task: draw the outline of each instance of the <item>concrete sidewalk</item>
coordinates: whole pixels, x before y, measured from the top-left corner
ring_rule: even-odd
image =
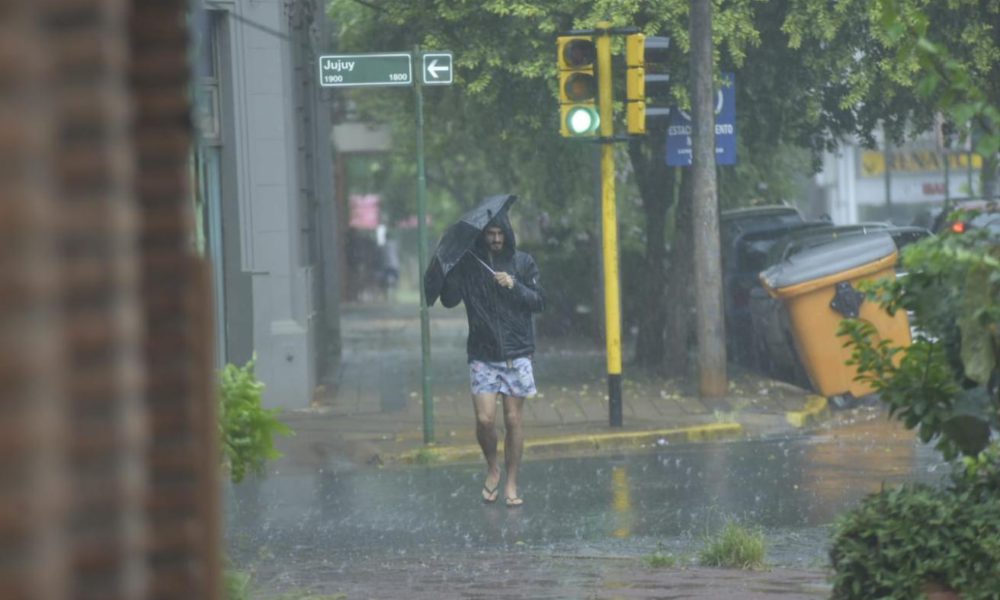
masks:
[[[445,460],[482,460],[476,444],[465,351],[466,324],[464,310],[431,307],[432,373],[434,444],[424,445],[421,346],[418,306],[396,304],[345,305],[342,314],[343,356],[335,377],[335,388],[322,390],[308,408],[283,412],[282,419],[296,431],[295,437],[277,439],[278,448],[284,455],[277,468],[318,468],[360,464],[378,465]],[[628,368],[623,369],[623,428],[610,428],[604,351],[591,340],[554,340],[538,339],[535,368],[539,394],[525,403],[526,460],[543,455],[572,455],[727,437],[757,437],[791,432],[823,418],[828,412],[826,400],[798,388],[741,371],[730,373],[730,393],[722,399],[698,399],[692,385],[643,375]]]

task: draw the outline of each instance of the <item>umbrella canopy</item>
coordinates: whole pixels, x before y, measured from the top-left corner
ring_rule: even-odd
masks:
[[[463,214],[461,218],[446,229],[434,252],[424,276],[424,289],[428,306],[433,305],[439,296],[447,275],[473,246],[491,220],[506,210],[518,198],[511,194],[488,197],[476,207]]]

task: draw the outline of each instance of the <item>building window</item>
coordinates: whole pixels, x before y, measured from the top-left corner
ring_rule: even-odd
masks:
[[[196,93],[196,124],[203,140],[211,144],[221,144],[220,105],[219,50],[220,30],[224,15],[222,11],[205,11],[201,17],[202,21],[196,29],[196,67],[198,83]]]

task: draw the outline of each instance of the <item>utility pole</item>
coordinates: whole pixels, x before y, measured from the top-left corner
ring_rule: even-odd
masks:
[[[691,0],[690,20],[692,115],[692,150],[695,292],[698,310],[696,327],[698,342],[699,391],[702,397],[722,397],[728,390],[721,271],[718,206],[716,181],[714,92],[713,77],[712,0]]]
[[[428,262],[427,252],[426,201],[426,181],[424,155],[424,126],[422,76],[414,84],[416,113],[417,195],[418,241],[418,255],[419,273],[425,273]],[[425,445],[435,442],[434,430],[429,312],[424,287],[421,282],[419,288],[420,307],[419,311],[421,332],[422,388],[423,437]],[[412,55],[416,60],[420,55],[419,47],[415,47]]]

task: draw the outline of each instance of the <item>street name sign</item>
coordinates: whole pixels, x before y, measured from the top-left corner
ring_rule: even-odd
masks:
[[[715,111],[715,140],[717,165],[732,165],[736,163],[735,96],[735,77],[733,73],[723,73],[723,77],[726,82],[717,93]],[[691,136],[692,122],[690,116],[681,110],[675,109],[671,111],[667,132],[666,161],[667,166],[690,166],[692,162],[692,147]]]
[[[440,52],[436,53],[427,53],[423,54],[423,61],[422,82],[426,85],[449,85],[453,83],[452,53],[448,52]]]
[[[337,55],[325,55],[319,57],[319,69],[320,83],[322,87],[396,86],[408,86],[413,84],[411,57],[410,53],[377,53],[373,54]]]

